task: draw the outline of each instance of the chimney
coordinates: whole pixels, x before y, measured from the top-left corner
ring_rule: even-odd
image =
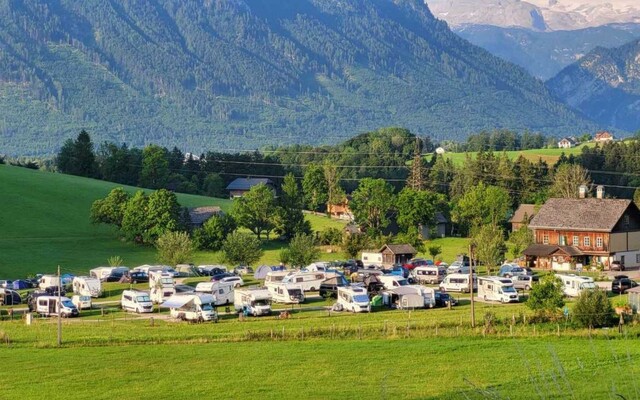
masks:
[[[599,185],[598,187],[597,185],[597,197],[598,199],[602,199],[604,198],[605,190],[603,185]]]
[[[586,198],[587,190],[587,186],[585,185],[580,185],[579,188],[579,198],[583,199]]]

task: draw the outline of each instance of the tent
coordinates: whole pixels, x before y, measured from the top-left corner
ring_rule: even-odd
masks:
[[[0,305],[16,305],[21,303],[21,299],[20,295],[16,292],[12,290],[8,289],[0,289]]]
[[[71,284],[75,276],[76,275],[68,274],[64,274],[62,275],[61,276],[61,281],[63,285],[66,285]]]
[[[274,271],[283,271],[287,269],[283,266],[272,266],[262,265],[257,268],[254,273],[254,278],[257,279],[265,279],[268,273]]]
[[[31,287],[31,284],[28,282],[24,280],[15,280],[17,281],[13,281],[12,287],[14,290],[18,290],[27,289]]]

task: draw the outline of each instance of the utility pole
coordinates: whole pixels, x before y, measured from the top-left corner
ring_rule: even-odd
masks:
[[[61,317],[62,319],[61,312],[61,288],[62,286],[61,281],[61,277],[60,266],[58,265],[57,273],[58,277],[58,293],[57,312],[58,316],[57,333],[57,343],[59,348],[62,344],[62,324]]]
[[[469,261],[470,265],[469,276],[470,294],[471,296],[470,300],[471,308],[471,327],[475,329],[475,306],[474,301],[473,282],[473,278],[474,268],[475,264],[474,259],[473,245],[471,243],[469,246],[469,256],[470,260]]]

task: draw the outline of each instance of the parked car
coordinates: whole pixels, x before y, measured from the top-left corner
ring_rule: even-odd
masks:
[[[617,275],[612,282],[612,287],[611,291],[620,294],[625,293],[629,289],[638,286],[638,283],[632,280],[626,275]]]
[[[213,282],[222,281],[223,278],[233,277],[235,275],[228,273],[224,272],[226,273],[219,273],[211,276],[211,277],[210,281]]]
[[[421,266],[434,265],[433,261],[420,258],[415,258],[404,264],[404,268],[411,270],[419,266]]]
[[[538,276],[528,275],[520,275],[511,277],[512,282],[515,289],[530,290],[534,284],[537,284],[539,280]]]
[[[527,275],[527,271],[523,268],[519,266],[516,264],[503,264],[500,269],[498,275],[498,276],[502,277],[509,278],[522,275]]]
[[[163,268],[163,272],[167,273],[171,275],[175,278],[176,277],[180,277],[180,273],[173,268],[169,268],[171,267],[167,268]]]
[[[617,260],[611,262],[610,269],[612,271],[623,271],[625,270],[625,266],[621,261]]]
[[[0,280],[0,287],[3,288],[12,288],[13,282],[10,280]]]
[[[233,276],[224,277],[219,281],[221,282],[225,282],[232,283],[235,289],[245,284],[241,277],[232,275]]]
[[[470,271],[470,266],[467,264],[460,261],[454,261],[447,269],[447,274],[468,274]]]
[[[132,272],[129,274],[130,280],[130,282],[134,284],[138,283],[142,283],[149,282],[149,278],[148,274],[144,272],[136,271],[137,272]]]
[[[450,302],[452,306],[454,306],[458,304],[457,300],[448,293],[443,292],[439,291],[436,291],[435,294],[436,307],[447,307]]]
[[[107,276],[104,280],[104,281],[109,282],[119,282],[125,274],[125,272],[123,271],[117,270],[113,270],[110,275]]]
[[[238,275],[242,275],[253,274],[254,272],[253,268],[249,266],[239,266],[235,268],[234,268],[233,272]]]

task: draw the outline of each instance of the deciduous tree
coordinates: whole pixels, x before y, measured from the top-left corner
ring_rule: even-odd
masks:
[[[472,244],[475,249],[475,253],[479,261],[485,265],[490,276],[492,268],[500,265],[504,257],[506,249],[503,230],[498,225],[491,224],[481,226],[477,229],[475,234],[472,238]]]
[[[382,179],[363,178],[360,182],[358,188],[353,192],[350,207],[353,212],[356,221],[360,226],[379,235],[389,222],[388,213],[392,208],[395,200],[392,186]]]
[[[261,259],[263,252],[260,240],[253,236],[236,232],[229,234],[223,243],[222,249],[224,258],[226,261],[236,265],[250,265]]]
[[[185,263],[191,260],[194,248],[194,245],[187,232],[174,232],[168,231],[158,237],[158,238],[155,244],[158,254],[158,261],[174,266],[178,264]]]
[[[261,237],[262,233],[266,233],[268,239],[270,232],[275,228],[276,206],[276,201],[273,191],[268,187],[261,183],[251,188],[249,192],[242,197],[235,200],[233,205],[232,214],[238,225],[247,228],[256,235],[259,240]]]
[[[305,171],[302,185],[303,187],[304,197],[307,207],[312,211],[318,211],[321,205],[326,204],[328,200],[328,190],[323,168],[317,164],[309,164]]]

